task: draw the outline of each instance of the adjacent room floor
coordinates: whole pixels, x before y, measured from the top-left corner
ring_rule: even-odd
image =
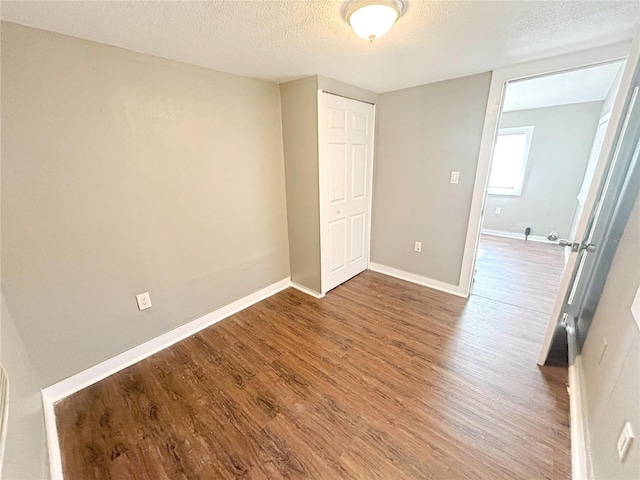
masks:
[[[481,235],[477,256],[475,281],[472,290],[472,295],[479,296],[524,308],[541,313],[540,322],[546,325],[549,319],[558,290],[565,263],[563,249],[555,244],[521,240],[487,235]]]
[[[497,479],[567,479],[570,471],[566,368],[537,366],[535,361],[545,327],[537,311],[474,295],[468,300],[367,271],[318,300],[290,288],[58,403],[56,409],[65,479],[208,479],[247,478],[378,479],[474,478]]]

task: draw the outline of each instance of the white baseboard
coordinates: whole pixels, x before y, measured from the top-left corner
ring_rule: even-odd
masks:
[[[242,310],[291,286],[290,276],[284,279],[190,322],[113,357],[42,390],[42,394],[47,442],[49,453],[50,472],[52,480],[63,480],[61,458],[56,423],[54,405],[58,401],[154,354]]]
[[[568,370],[570,406],[571,457],[572,475],[572,480],[589,480],[587,436],[585,421],[585,414],[582,395],[581,384],[581,357],[578,356]]]
[[[197,332],[291,286],[290,278],[286,278],[212,312],[113,357],[44,389],[43,393],[51,400],[55,402],[103,379],[160,351]]]
[[[517,239],[524,240],[525,238],[524,234],[516,234],[516,233],[500,231],[487,229],[482,229],[481,232],[484,235],[496,236],[500,237]],[[541,242],[541,243],[556,244],[559,242],[555,241],[549,241],[546,237],[538,235],[528,235],[528,241]]]
[[[290,286],[306,294],[319,299],[324,297],[326,295],[317,292],[302,285],[292,281]]]
[[[400,279],[441,291],[465,298],[469,298],[466,294],[462,292],[459,286],[439,281],[391,267],[372,262],[370,265],[370,270]]]
[[[568,389],[570,404],[570,423],[572,480],[590,480],[590,473],[592,470],[590,466],[589,443],[589,438],[586,423],[586,408],[584,403],[582,385],[582,372],[581,357],[577,352],[577,341],[575,327],[573,320],[569,318],[567,320],[567,331],[569,366],[568,371]]]

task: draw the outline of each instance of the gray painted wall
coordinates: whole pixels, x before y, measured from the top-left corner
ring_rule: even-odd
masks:
[[[580,190],[601,112],[603,101],[507,112],[502,115],[500,127],[535,126],[521,196],[498,195],[489,194],[486,203],[483,228],[512,233],[523,234],[526,227],[531,227],[531,234],[545,236],[551,231],[558,232],[561,238],[568,238],[576,203],[576,196]],[[501,214],[495,214],[495,207],[501,207]]]
[[[317,82],[318,88],[326,92],[369,103],[376,104],[379,99],[379,94],[354,86],[326,77],[321,76],[317,76]]]
[[[640,446],[637,435],[640,429],[640,332],[630,310],[636,292],[640,284],[640,200],[637,200],[617,250],[607,278],[607,282],[592,322],[581,354],[583,390],[587,413],[586,423],[588,428],[593,466],[593,479],[637,479],[640,472]],[[626,421],[631,421],[636,438],[625,461],[620,463],[616,449],[616,443]],[[604,338],[608,345],[601,359]]]
[[[475,175],[491,76],[490,72],[477,75],[420,86],[379,95],[377,114],[377,128],[372,235],[372,260],[377,263],[457,286],[459,280]],[[461,171],[459,184],[450,184],[450,171]],[[422,253],[413,252],[414,241],[422,241]]]
[[[8,426],[2,473],[3,480],[41,480],[49,477],[43,409],[39,377],[32,367],[31,361],[2,295],[1,300],[0,360],[9,378],[9,409]]]
[[[317,292],[321,291],[320,239],[318,149],[318,129],[317,76],[280,84],[282,116],[282,123],[286,179],[287,215],[288,220],[289,252],[292,281]]]
[[[289,265],[279,88],[276,84],[220,73],[65,36],[2,23],[2,284],[6,301],[43,387],[47,386],[289,276]],[[154,307],[141,313],[137,308],[134,295],[149,290]]]

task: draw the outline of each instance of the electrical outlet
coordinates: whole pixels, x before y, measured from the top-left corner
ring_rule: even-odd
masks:
[[[144,310],[150,308],[152,305],[149,292],[146,292],[136,295],[136,298],[139,310]]]
[[[414,244],[414,252],[422,253],[421,252],[421,242],[416,241]]]
[[[500,215],[501,213],[501,207],[496,207],[494,212],[496,215]]]
[[[617,449],[620,460],[623,461],[627,454],[634,438],[630,422],[626,422],[621,433],[619,438],[617,442]]]
[[[450,183],[453,184],[458,184],[459,182],[459,178],[460,172],[458,171],[452,171],[451,174],[450,179]]]

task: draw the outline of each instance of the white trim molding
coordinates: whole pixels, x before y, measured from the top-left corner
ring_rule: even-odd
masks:
[[[49,453],[50,472],[52,480],[63,480],[62,467],[54,407],[55,403],[70,395],[126,368],[192,335],[293,285],[289,276],[288,277],[262,289],[157,337],[113,357],[42,390],[42,398],[44,411],[47,442]]]
[[[87,369],[44,389],[43,394],[52,401],[56,402],[154,354],[242,310],[291,286],[290,276],[271,285],[172,330]]]
[[[581,365],[581,357],[577,356],[573,363],[568,367],[568,388],[570,404],[570,426],[571,448],[571,464],[572,474],[571,478],[574,480],[589,480],[589,475],[588,462],[589,456],[587,446],[587,434],[585,422],[586,414],[583,403],[581,381],[582,370]]]
[[[46,395],[45,390],[42,390],[42,399],[44,414],[46,440],[48,452],[50,476],[51,480],[63,480],[63,474],[59,441],[56,423],[55,411],[54,406],[55,402]]]
[[[371,261],[370,270],[413,283],[437,290],[461,297],[468,298],[466,294],[461,291],[459,286],[443,282],[416,274],[391,267],[372,262]]]
[[[487,229],[482,228],[481,233],[484,235],[494,236],[514,239],[525,240],[525,235],[516,233]],[[550,244],[558,244],[558,241],[549,241],[546,237],[539,235],[530,235],[526,238],[530,241],[545,243]]]
[[[583,397],[581,356],[577,352],[577,342],[575,326],[573,319],[568,319],[566,328],[567,336],[569,365],[568,370],[568,389],[570,404],[570,427],[572,480],[590,480],[590,472],[592,472],[589,450],[589,437],[586,424],[587,420],[587,412]]]
[[[292,281],[291,283],[291,287],[304,293],[311,296],[319,299],[324,297],[325,295],[315,291],[300,284]]]

